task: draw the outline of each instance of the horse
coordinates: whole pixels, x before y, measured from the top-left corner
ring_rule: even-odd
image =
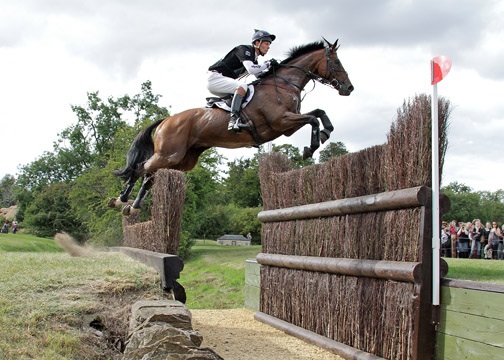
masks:
[[[339,47],[337,39],[333,44],[322,38],[324,40],[292,48],[286,59],[274,65],[254,82],[254,96],[241,112],[241,120],[245,119],[247,131],[235,132],[227,130],[230,113],[218,108],[195,108],[186,110],[153,123],[139,133],[128,150],[125,167],[112,173],[126,183],[118,198],[109,199],[108,206],[113,207],[127,202],[137,180],[143,176],[142,185],[132,206],[128,205],[123,207],[123,214],[128,215],[132,209],[140,209],[142,201],[153,184],[153,176],[156,171],[163,168],[188,171],[194,168],[201,154],[211,147],[234,148],[257,146],[275,139],[282,135],[290,136],[307,124],[312,125],[310,146],[303,149],[303,157],[308,158],[328,139],[334,128],[325,111],[318,109],[302,114],[300,113],[301,93],[309,81],[316,81],[336,89],[341,96],[349,96],[354,88],[337,54]],[[322,122],[323,129],[319,130]]]

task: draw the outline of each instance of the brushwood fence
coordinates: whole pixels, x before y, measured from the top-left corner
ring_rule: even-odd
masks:
[[[435,355],[435,330],[432,301],[432,249],[430,99],[424,95],[404,104],[390,130],[387,143],[302,169],[293,170],[285,156],[274,153],[261,158],[260,175],[264,209],[258,216],[262,223],[262,253],[257,256],[257,262],[261,265],[259,310],[254,317],[259,320],[314,343],[348,359],[432,359]],[[439,108],[441,138],[445,135],[449,107],[442,99]],[[446,141],[443,137],[440,142],[441,171]],[[444,209],[450,205],[442,201]]]
[[[155,173],[155,182],[152,191],[152,197],[151,220],[140,222],[140,213],[138,212],[123,217],[123,246],[141,249],[166,254],[170,254],[177,255],[181,231],[182,212],[184,203],[186,179],[181,171],[162,169]]]

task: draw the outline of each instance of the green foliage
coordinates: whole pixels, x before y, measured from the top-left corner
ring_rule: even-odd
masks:
[[[70,234],[75,238],[82,241],[86,239],[87,229],[83,223],[72,210],[69,201],[69,194],[71,190],[71,185],[64,183],[56,183],[50,185],[40,192],[37,195],[33,201],[26,209],[23,225],[29,229],[32,234],[42,237],[53,237],[57,232],[64,231]]]
[[[12,175],[6,174],[0,181],[0,207],[8,207],[12,206],[16,204],[14,190],[15,179]]]
[[[257,217],[259,212],[262,210],[262,207],[256,207],[254,208],[237,208],[235,212],[232,213],[231,220],[231,225],[234,230],[236,230],[231,233],[245,235],[250,232],[252,236],[252,242],[255,244],[261,244],[261,224]]]
[[[224,181],[226,188],[226,193],[230,202],[241,207],[255,207],[263,205],[260,192],[259,171],[259,152],[253,158],[249,159],[240,158],[228,163],[229,168],[227,177]]]
[[[199,231],[196,235],[200,238],[209,239],[215,239],[225,234],[234,232],[231,222],[232,213],[237,208],[232,205],[218,205],[209,206],[203,217],[202,222],[200,226]]]
[[[319,162],[321,163],[326,162],[332,158],[335,157],[343,155],[348,153],[348,150],[347,150],[345,145],[340,141],[339,141],[335,143],[333,142],[329,143],[324,149],[320,151],[319,158]]]
[[[64,230],[82,240],[92,236],[94,242],[106,245],[116,245],[122,236],[121,213],[106,211],[106,201],[109,196],[120,192],[122,184],[111,174],[113,170],[122,167],[127,150],[139,130],[154,120],[168,115],[167,109],[157,105],[160,96],[152,94],[151,83],[148,81],[143,84],[141,93],[131,97],[127,95],[115,99],[110,97],[103,101],[96,92],[88,93],[86,106],[71,106],[77,117],[77,122],[61,131],[59,138],[54,144],[54,151],[45,153],[33,162],[22,167],[14,188],[19,209],[18,218],[22,219],[26,216],[27,225],[36,234],[44,236],[53,236],[55,231]],[[56,192],[60,189],[64,189],[64,196]],[[134,124],[128,126],[128,120]]]
[[[215,149],[209,149],[201,155],[199,162],[195,168],[191,171],[186,173],[187,180],[186,197],[184,205],[183,220],[183,228],[194,236],[201,233],[203,224],[212,204],[218,204],[223,200],[222,191],[222,187],[218,170],[218,166],[222,164],[222,156],[218,154]]]
[[[201,225],[200,231],[197,235],[199,238],[210,239],[214,240],[225,234],[238,234],[245,235],[250,232],[253,237],[253,242],[259,244],[260,240],[261,224],[257,217],[258,213],[262,210],[262,207],[247,208],[239,207],[233,204],[217,205],[209,207],[209,211],[204,214],[204,220]]]
[[[177,255],[183,260],[184,260],[188,259],[191,255],[192,254],[191,250],[192,246],[196,243],[195,239],[191,237],[190,233],[187,231],[182,231],[181,234],[179,242],[178,253]]]
[[[305,166],[311,165],[315,163],[313,158],[304,159],[299,149],[292,145],[286,144],[278,146],[273,144],[273,151],[282,153],[288,157],[292,161],[295,168],[301,168]]]
[[[440,191],[449,198],[451,204],[450,211],[442,216],[443,220],[449,221],[453,220],[464,221],[471,221],[476,218],[481,220],[484,223],[488,221],[496,221],[501,224],[504,223],[504,190],[499,190],[493,193],[485,191],[481,192],[474,192],[469,186],[454,182],[443,188]]]
[[[118,181],[111,174],[110,164],[103,168],[98,168],[92,169],[79,177],[73,183],[69,196],[69,202],[72,210],[80,220],[86,227],[92,243],[107,246],[116,246],[121,244],[122,234],[122,214],[118,211],[112,211],[106,207],[106,200],[111,193],[117,193],[121,190]]]

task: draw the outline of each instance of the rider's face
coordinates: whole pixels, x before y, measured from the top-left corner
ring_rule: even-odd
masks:
[[[259,45],[259,54],[261,54],[265,55],[268,51],[270,47],[271,43],[268,41],[261,41]]]

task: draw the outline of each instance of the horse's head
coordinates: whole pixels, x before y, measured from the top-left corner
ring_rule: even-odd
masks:
[[[339,94],[347,97],[354,89],[349,77],[337,55],[338,45],[338,39],[333,44],[329,43],[324,37],[323,39],[326,45],[325,48],[325,60],[321,60],[318,64],[317,73],[321,78],[319,81],[325,84],[333,87],[338,90]]]

